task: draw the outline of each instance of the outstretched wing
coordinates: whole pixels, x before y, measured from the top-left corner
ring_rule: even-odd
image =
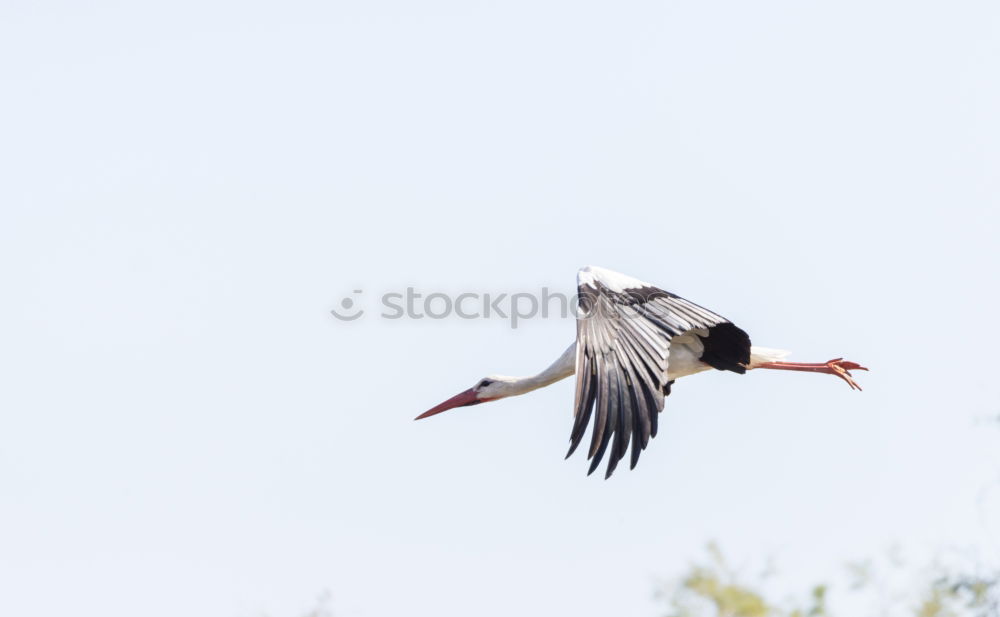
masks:
[[[588,474],[596,469],[610,447],[606,478],[611,475],[631,444],[631,468],[636,465],[641,451],[657,432],[657,415],[662,409],[670,384],[667,379],[670,342],[673,337],[695,329],[709,328],[728,321],[719,315],[675,295],[630,277],[598,267],[588,266],[578,272],[579,312],[577,326],[575,417],[568,457],[579,445],[593,416],[592,438],[588,458],[592,460]]]

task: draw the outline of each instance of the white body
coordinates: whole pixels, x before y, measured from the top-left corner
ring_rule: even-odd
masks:
[[[492,375],[487,378],[490,383],[474,388],[479,399],[489,400],[522,394],[532,391],[573,375],[577,364],[578,343],[574,343],[551,365],[539,374],[528,377],[512,377]],[[708,327],[695,327],[683,331],[670,339],[666,367],[666,382],[711,369],[710,365],[699,361],[704,352],[703,338],[709,335]],[[595,266],[587,266],[578,271],[578,285],[582,290],[586,286],[612,293],[622,293],[628,290],[649,289],[650,285],[633,277]],[[685,303],[678,307],[684,313],[667,317],[673,325],[709,320],[716,322],[723,319],[705,309],[675,297],[679,301]],[[751,358],[747,369],[754,369],[764,363],[778,361],[788,355],[787,351],[756,347],[751,347]]]

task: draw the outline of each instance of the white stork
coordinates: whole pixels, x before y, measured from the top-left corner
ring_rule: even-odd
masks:
[[[595,470],[610,446],[610,453],[605,478],[610,477],[631,443],[631,468],[635,466],[642,451],[657,431],[657,417],[676,379],[711,369],[744,373],[751,369],[774,369],[827,373],[843,379],[853,389],[861,389],[848,371],[869,369],[839,357],[824,363],[795,363],[781,361],[790,352],[753,346],[748,335],[724,317],[680,297],[623,274],[590,265],[578,271],[578,301],[577,340],[552,365],[536,375],[527,377],[487,376],[471,387],[416,417],[422,419],[453,408],[478,404],[523,394],[577,374],[574,409],[575,419],[570,439],[569,457],[581,442],[590,419],[594,418],[588,458],[592,460],[588,475]]]

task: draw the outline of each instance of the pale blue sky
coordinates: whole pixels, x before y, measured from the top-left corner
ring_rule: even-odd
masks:
[[[811,580],[896,542],[920,554],[955,546],[997,555],[1000,539],[999,436],[975,420],[998,412],[996,370],[1000,212],[1000,7],[994,2],[219,2],[6,2],[0,9],[0,285],[0,615],[296,617],[326,588],[339,617],[567,615],[655,615],[652,584],[677,572],[714,538],[741,564],[774,554],[794,579]],[[488,373],[527,374],[547,366],[573,339],[571,320],[534,321],[512,332],[503,321],[337,322],[326,312],[354,288],[513,291],[547,286],[572,293],[576,268],[591,262],[649,280],[730,317],[762,345],[792,349],[800,361],[844,355],[871,367],[858,394],[833,378],[799,374],[699,375],[676,383],[657,436],[635,471],[586,478],[583,457],[562,461],[570,427],[572,383],[414,423],[412,417]]]

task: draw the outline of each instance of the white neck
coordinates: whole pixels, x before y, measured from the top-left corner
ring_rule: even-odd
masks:
[[[505,383],[503,396],[513,396],[523,394],[549,385],[575,374],[576,352],[576,343],[573,343],[554,363],[536,375],[524,377],[497,377]]]

